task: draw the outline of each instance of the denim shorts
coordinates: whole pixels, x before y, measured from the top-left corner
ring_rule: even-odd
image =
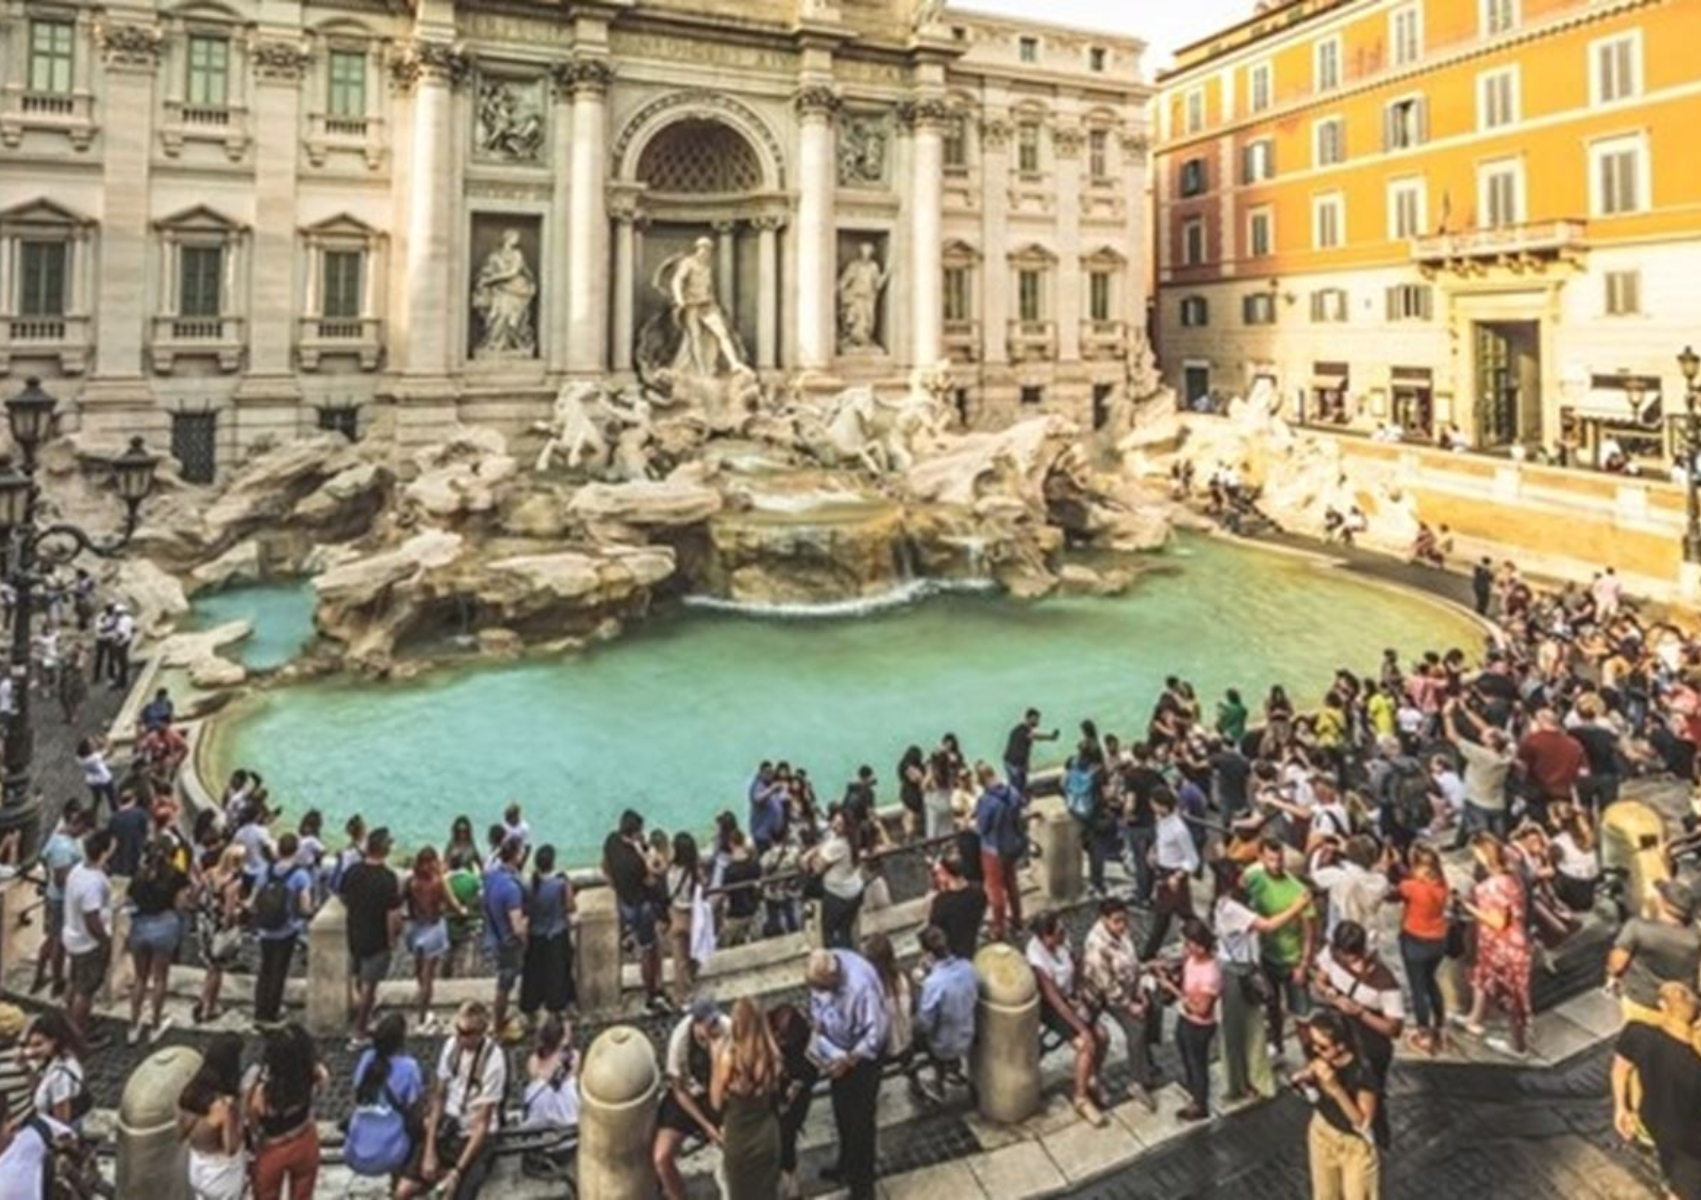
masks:
[[[128,947],[132,953],[174,954],[182,938],[182,922],[179,914],[173,910],[149,915],[136,914],[132,919],[128,939]]]
[[[503,943],[492,948],[492,957],[496,963],[497,985],[498,990],[505,993],[512,988],[522,972],[525,955],[525,945],[523,941],[515,940],[510,942]]]
[[[413,954],[429,960],[441,959],[449,952],[450,944],[447,920],[441,919],[430,923],[410,923],[406,937],[408,950]]]
[[[618,903],[619,918],[623,928],[631,932],[635,942],[640,949],[647,949],[656,945],[657,919],[655,906],[651,901],[645,900],[633,905]]]

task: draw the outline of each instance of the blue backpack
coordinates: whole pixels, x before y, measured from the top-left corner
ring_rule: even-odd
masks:
[[[343,1159],[350,1170],[363,1177],[393,1176],[405,1166],[412,1152],[414,1136],[409,1124],[408,1109],[398,1100],[387,1079],[377,1098],[369,1104],[356,1104],[350,1117],[343,1146]],[[374,1061],[366,1069],[378,1069]]]
[[[1070,815],[1083,822],[1090,822],[1095,815],[1094,775],[1091,770],[1077,765],[1072,762],[1066,771],[1063,782],[1063,792],[1067,810]]]

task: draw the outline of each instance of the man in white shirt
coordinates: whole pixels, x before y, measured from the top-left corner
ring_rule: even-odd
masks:
[[[121,603],[115,606],[115,612],[111,635],[112,689],[121,691],[127,688],[129,680],[129,654],[135,634],[135,619]]]
[[[435,1188],[451,1200],[470,1200],[478,1195],[491,1170],[491,1135],[500,1124],[502,1102],[507,1083],[507,1062],[503,1051],[491,1035],[489,1012],[482,1003],[468,1001],[459,1008],[451,1037],[444,1043],[431,1092],[423,1139],[416,1158],[404,1168],[395,1193],[399,1200],[431,1194]]]
[[[1331,935],[1340,924],[1347,921],[1358,923],[1365,928],[1372,948],[1376,946],[1381,905],[1389,890],[1388,878],[1378,869],[1378,850],[1374,840],[1363,835],[1355,835],[1347,840],[1344,850],[1311,870],[1312,883],[1327,893],[1326,933]]]
[[[84,861],[71,868],[64,886],[64,923],[61,941],[70,959],[68,1017],[80,1033],[87,1039],[90,1011],[95,996],[105,981],[111,957],[112,893],[107,871],[117,842],[110,830],[102,829],[90,834],[84,843]]]
[[[1192,917],[1191,878],[1200,868],[1199,853],[1186,822],[1180,814],[1177,799],[1168,788],[1160,788],[1153,793],[1152,802],[1156,820],[1151,858],[1154,868],[1154,920],[1140,954],[1141,959],[1148,961],[1156,957],[1169,930],[1173,917]]]

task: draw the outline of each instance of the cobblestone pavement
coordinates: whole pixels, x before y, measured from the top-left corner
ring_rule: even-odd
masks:
[[[1612,1131],[1608,1083],[1611,1049],[1604,1043],[1553,1069],[1513,1070],[1501,1067],[1399,1064],[1394,1073],[1390,1106],[1395,1143],[1384,1161],[1381,1192],[1385,1200],[1435,1200],[1439,1197],[1493,1197],[1497,1200],[1631,1200],[1660,1195],[1656,1169],[1650,1155],[1623,1145]],[[1291,1093],[1275,1102],[1250,1109],[1166,1144],[1139,1159],[1136,1166],[1069,1194],[1078,1200],[1208,1200],[1259,1196],[1273,1199],[1309,1195],[1305,1132],[1310,1109]]]
[[[91,683],[88,696],[74,723],[64,722],[58,701],[53,695],[39,691],[32,695],[30,715],[34,734],[32,770],[37,786],[44,798],[43,833],[49,831],[66,801],[73,797],[87,799],[88,793],[75,752],[78,743],[84,736],[106,733],[123,704],[126,693],[103,683]],[[142,669],[142,663],[133,663],[131,668],[132,681]],[[123,764],[115,763],[115,770]]]

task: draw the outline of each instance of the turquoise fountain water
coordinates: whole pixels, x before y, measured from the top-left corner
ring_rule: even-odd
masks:
[[[238,587],[196,596],[190,627],[206,630],[231,621],[248,620],[254,628],[249,637],[227,649],[225,653],[252,670],[270,670],[293,659],[314,636],[315,591],[309,584],[296,582]]]
[[[1190,538],[1125,597],[1018,603],[992,596],[942,595],[905,607],[854,618],[787,620],[685,609],[662,615],[628,637],[572,659],[446,670],[407,684],[374,684],[335,679],[275,689],[223,718],[205,763],[222,774],[238,764],[260,769],[290,822],[310,805],[324,809],[333,829],[352,810],[391,827],[403,845],[442,840],[453,815],[467,812],[481,830],[511,798],[522,801],[538,836],[589,862],[620,810],[631,805],[663,829],[704,828],[723,806],[743,814],[746,779],[761,758],[807,765],[823,799],[835,797],[860,762],[876,768],[884,800],[894,800],[893,766],[909,742],[931,747],[946,729],[959,733],[967,754],[996,760],[1008,728],[1031,703],[1070,737],[1079,718],[1094,717],[1105,732],[1139,733],[1166,673],[1192,679],[1209,708],[1225,687],[1238,686],[1251,698],[1278,681],[1309,706],[1339,666],[1371,671],[1387,645],[1408,653],[1457,645],[1473,650],[1481,637],[1475,625],[1454,610],[1283,555]],[[284,607],[255,613],[264,622]]]

